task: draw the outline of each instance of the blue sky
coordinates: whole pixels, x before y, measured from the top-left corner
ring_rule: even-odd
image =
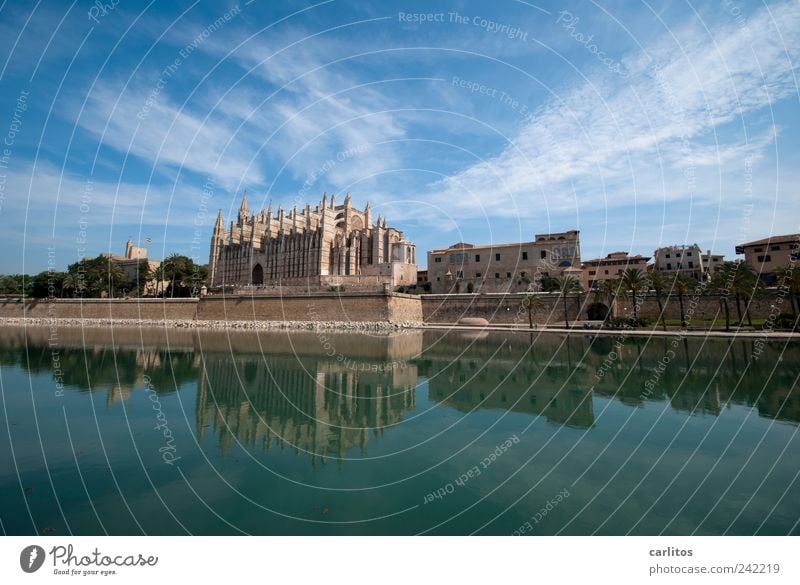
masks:
[[[319,201],[323,192],[352,195],[355,206],[367,204],[416,241],[420,252],[458,242],[497,243],[531,240],[534,233],[580,229],[584,259],[622,250],[647,254],[660,245],[691,242],[732,258],[734,244],[776,233],[800,232],[800,109],[797,66],[800,50],[800,5],[796,2],[589,2],[537,3],[508,0],[493,2],[271,2],[105,2],[2,2],[0,9],[0,142],[0,273],[39,272],[52,260],[57,268],[102,251],[123,252],[125,240],[145,241],[155,259],[177,251],[207,262],[209,235],[218,209],[232,218],[246,188],[251,209],[269,202],[289,208]]]

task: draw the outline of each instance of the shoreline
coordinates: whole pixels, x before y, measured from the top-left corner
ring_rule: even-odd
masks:
[[[719,330],[693,330],[669,329],[665,331],[646,328],[638,329],[633,328],[627,329],[593,328],[573,327],[569,328],[545,326],[531,328],[509,325],[468,326],[437,323],[424,324],[419,328],[437,330],[450,329],[458,331],[497,331],[517,333],[545,333],[583,335],[594,336],[598,335],[616,337],[622,336],[627,337],[633,336],[642,337],[696,337],[703,338],[712,337],[727,338],[760,339],[766,338],[775,339],[800,340],[800,333],[784,331],[751,330],[743,331],[733,330],[729,331]]]
[[[396,331],[402,329],[416,328],[421,324],[407,323],[377,322],[281,321],[203,320],[179,319],[115,319],[79,318],[0,318],[0,326],[68,328],[159,328],[209,330],[285,330],[308,331],[334,330],[355,332],[364,331]]]
[[[676,336],[702,338],[713,337],[724,338],[794,340],[800,341],[800,333],[787,331],[749,330],[745,331],[735,330],[727,332],[723,330],[639,329],[609,329],[574,327],[569,328],[544,326],[531,328],[514,325],[495,324],[483,325],[464,325],[440,323],[371,321],[261,321],[221,320],[159,319],[33,318],[0,318],[0,326],[68,328],[153,328],[215,330],[285,331],[340,331],[349,332],[415,330],[445,330],[475,332],[498,332],[535,334],[548,333],[566,335],[661,337],[672,337]]]

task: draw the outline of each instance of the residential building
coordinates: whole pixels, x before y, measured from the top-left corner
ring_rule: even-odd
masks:
[[[712,276],[714,272],[724,261],[724,255],[712,254],[709,249],[705,254],[702,255],[702,259],[704,271],[708,278]]]
[[[680,273],[688,276],[699,282],[707,280],[713,272],[714,268],[723,261],[724,256],[711,254],[710,250],[704,254],[696,243],[691,245],[675,245],[658,248],[654,253],[654,269],[668,275],[673,275]]]
[[[790,234],[773,236],[737,245],[736,254],[744,254],[745,260],[759,275],[766,284],[774,284],[777,270],[781,267],[800,261],[800,234]]]
[[[633,256],[623,251],[609,253],[605,258],[598,258],[584,261],[582,265],[582,284],[585,290],[589,290],[595,288],[596,283],[605,280],[620,278],[625,270],[629,268],[634,268],[644,272],[647,270],[648,264],[650,257],[637,254]]]

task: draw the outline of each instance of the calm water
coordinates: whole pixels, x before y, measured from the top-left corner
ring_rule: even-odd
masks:
[[[58,330],[48,346],[48,329],[0,331],[0,438],[0,521],[6,534],[324,534],[595,534],[800,534],[799,344],[719,340],[627,339],[617,347],[615,338],[416,332],[388,335],[287,333],[163,332]]]

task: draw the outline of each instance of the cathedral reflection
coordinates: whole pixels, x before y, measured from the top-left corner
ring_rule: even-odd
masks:
[[[247,355],[234,358],[211,356],[206,361],[206,374],[200,381],[197,402],[197,430],[200,440],[209,430],[217,435],[223,452],[228,452],[235,439],[249,447],[255,446],[288,448],[314,456],[343,457],[348,450],[357,447],[364,453],[371,434],[380,437],[386,428],[398,423],[406,412],[414,409],[417,368],[412,364],[380,364],[313,357]]]

